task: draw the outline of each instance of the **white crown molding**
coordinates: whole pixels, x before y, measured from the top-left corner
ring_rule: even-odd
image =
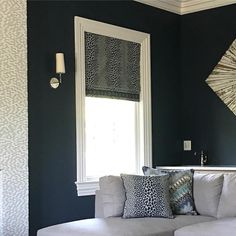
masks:
[[[177,14],[182,15],[195,12],[209,9],[218,7],[232,4],[236,4],[236,0],[167,0],[169,1],[163,0],[135,0],[135,1],[152,6],[158,8],[172,12]]]
[[[236,3],[236,0],[186,0],[184,1],[182,0],[181,7],[181,15],[190,13],[205,10],[215,8],[227,5],[234,4]]]
[[[175,13],[177,14],[181,14],[181,5],[179,1],[173,0],[166,1],[158,0],[134,0],[136,1],[153,7],[158,8]]]

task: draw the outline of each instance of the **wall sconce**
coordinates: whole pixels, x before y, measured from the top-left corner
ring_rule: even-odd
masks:
[[[64,53],[56,53],[56,74],[60,75],[59,76],[59,78],[53,77],[50,79],[50,86],[54,89],[58,88],[59,86],[62,82],[62,74],[65,74],[65,66],[64,57]]]

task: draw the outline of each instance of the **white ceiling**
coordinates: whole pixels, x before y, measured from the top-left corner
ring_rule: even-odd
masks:
[[[135,0],[135,1],[152,6],[158,8],[162,9],[179,14],[181,15],[199,11],[218,7],[226,5],[235,4],[236,4],[236,0]]]

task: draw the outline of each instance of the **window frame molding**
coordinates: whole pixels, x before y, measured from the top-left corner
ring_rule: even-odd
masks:
[[[138,112],[143,115],[138,117],[139,126],[138,129],[140,140],[136,140],[141,145],[137,148],[138,155],[140,156],[139,160],[143,157],[143,163],[137,163],[137,168],[140,169],[140,175],[141,173],[141,165],[143,164],[148,166],[152,166],[152,142],[151,97],[151,88],[150,43],[150,34],[137,31],[117,26],[96,21],[76,16],[74,17],[75,34],[75,84],[76,102],[75,100],[76,108],[76,142],[77,172],[77,181],[75,182],[78,196],[94,195],[95,191],[99,189],[98,181],[86,181],[85,176],[85,48],[84,33],[89,32],[97,34],[135,42],[141,44],[140,65],[140,80],[141,88],[139,105],[137,106]]]

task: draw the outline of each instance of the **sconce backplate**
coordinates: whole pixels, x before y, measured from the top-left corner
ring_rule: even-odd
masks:
[[[58,79],[55,77],[54,77],[50,79],[50,86],[54,89],[58,88],[60,84],[59,79]]]

